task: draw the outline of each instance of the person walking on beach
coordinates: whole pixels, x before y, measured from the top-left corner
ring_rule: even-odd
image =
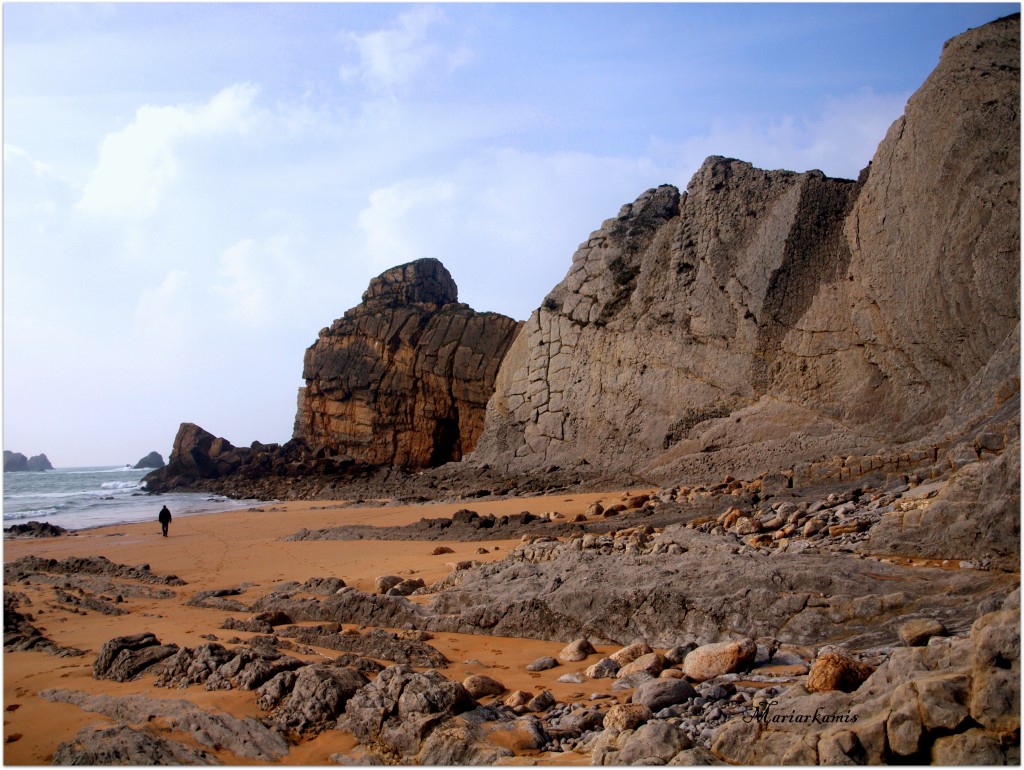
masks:
[[[159,513],[158,519],[161,525],[163,536],[167,538],[169,524],[172,520],[172,516],[168,508],[164,505]]]

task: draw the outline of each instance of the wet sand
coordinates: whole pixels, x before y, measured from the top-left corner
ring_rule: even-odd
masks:
[[[157,698],[186,699],[206,709],[223,710],[237,716],[261,716],[252,691],[206,691],[199,685],[175,691],[154,687],[152,674],[126,684],[92,679],[92,663],[101,645],[113,637],[150,631],[164,643],[194,647],[209,641],[204,635],[214,634],[219,641],[253,634],[219,629],[227,616],[246,620],[251,614],[190,607],[184,603],[196,592],[248,584],[243,601],[266,594],[277,582],[334,576],[361,590],[372,591],[376,577],[389,574],[421,578],[429,585],[451,573],[453,562],[470,559],[499,560],[521,541],[281,541],[282,537],[304,528],[315,529],[352,524],[399,526],[451,514],[462,508],[496,515],[557,512],[568,518],[583,512],[596,499],[608,504],[621,500],[621,493],[605,492],[489,501],[354,508],[323,501],[264,504],[257,509],[175,518],[165,539],[156,520],[157,499],[152,523],[104,527],[54,539],[5,540],[4,563],[29,555],[66,560],[69,556],[103,556],[118,564],[148,564],[156,575],[174,574],[186,581],[171,599],[124,598],[129,615],[75,614],[55,605],[51,585],[17,586],[33,603],[21,609],[32,614],[32,623],[56,643],[89,651],[84,657],[61,658],[35,651],[4,653],[4,763],[10,765],[49,764],[56,747],[89,724],[112,724],[108,719],[67,704],[48,702],[37,695],[47,687],[122,695],[139,692]],[[551,691],[559,701],[588,701],[592,692],[610,693],[613,680],[593,680],[584,685],[556,682],[559,675],[584,670],[594,659],[539,673],[526,672],[525,665],[541,656],[556,656],[566,643],[470,635],[437,633],[430,642],[452,662],[443,675],[459,681],[471,673],[488,674],[512,690]],[[292,749],[280,764],[329,764],[330,754],[352,750],[355,740],[344,731],[330,730]],[[584,757],[558,755],[522,757],[524,763],[585,764]],[[255,764],[223,750],[211,752],[227,764]],[[168,733],[168,737],[196,746],[185,734]],[[449,546],[455,553],[431,555],[437,546]],[[338,651],[324,650],[323,655],[336,656]]]

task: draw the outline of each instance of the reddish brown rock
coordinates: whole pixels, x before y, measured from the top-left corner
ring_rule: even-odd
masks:
[[[300,389],[294,435],[311,447],[323,447],[371,464],[414,468],[429,467],[460,459],[474,448],[483,427],[485,407],[493,391],[496,372],[517,331],[517,321],[496,313],[479,313],[458,302],[456,285],[441,262],[426,258],[391,269],[371,281],[361,303],[320,333],[319,339],[305,353],[303,376],[307,384]]]
[[[836,652],[831,652],[820,656],[814,663],[808,675],[806,689],[810,692],[819,692],[837,690],[845,692],[851,692],[855,690],[873,673],[874,669],[854,659]]]

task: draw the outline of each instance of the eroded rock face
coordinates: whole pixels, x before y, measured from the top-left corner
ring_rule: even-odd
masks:
[[[968,32],[947,43],[940,65],[911,100],[858,182],[828,178],[819,172],[763,171],[739,160],[709,157],[683,193],[668,185],[647,191],[579,246],[568,274],[533,313],[503,362],[475,459],[517,472],[580,463],[615,470],[645,471],[653,477],[757,472],[860,448],[917,440],[936,427],[970,386],[979,390],[974,401],[993,408],[1020,389],[1011,369],[997,383],[994,369],[977,381],[995,355],[1013,355],[1004,343],[1019,326],[1019,18],[1008,18]]]
[[[294,435],[311,447],[322,447],[373,464],[415,468],[434,466],[459,459],[474,448],[483,427],[485,406],[493,391],[497,369],[519,327],[513,319],[494,313],[479,313],[458,302],[456,284],[438,260],[426,259],[393,268],[372,280],[361,303],[320,333],[319,339],[306,351],[303,373],[306,385],[300,389]]]

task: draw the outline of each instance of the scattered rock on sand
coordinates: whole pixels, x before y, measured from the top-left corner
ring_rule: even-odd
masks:
[[[632,703],[645,705],[654,713],[668,707],[683,703],[692,698],[698,697],[698,693],[690,683],[680,679],[663,679],[659,678],[642,683],[635,690],[632,697]]]
[[[636,728],[650,720],[653,716],[651,709],[643,704],[616,704],[609,709],[604,718],[603,725],[606,730],[621,731]]]
[[[478,699],[489,696],[499,695],[507,689],[503,684],[492,678],[484,675],[470,675],[463,680],[462,684],[471,697]]]
[[[23,524],[17,524],[4,528],[5,535],[17,537],[40,537],[47,538],[65,535],[69,532],[65,528],[46,522],[31,521]]]
[[[603,658],[592,665],[585,670],[585,675],[591,678],[595,679],[615,677],[620,668],[620,664],[611,658]]]
[[[535,672],[547,670],[554,668],[560,665],[558,661],[553,657],[549,656],[545,656],[535,660],[526,666],[527,671]]]
[[[756,643],[749,638],[744,640],[714,643],[698,647],[689,653],[684,660],[682,670],[690,678],[700,682],[725,674],[744,670],[753,663],[756,655]]]
[[[375,581],[375,592],[379,594],[386,594],[389,590],[403,581],[402,577],[394,575],[379,576]]]
[[[586,639],[579,639],[572,642],[564,648],[558,654],[558,659],[567,662],[576,662],[584,660],[590,655],[595,653],[596,651],[592,644]]]
[[[643,641],[639,641],[622,648],[609,656],[610,658],[621,666],[628,665],[642,656],[649,654],[653,651],[647,643]]]
[[[621,679],[642,671],[655,676],[659,675],[665,667],[665,658],[660,653],[652,652],[641,656],[635,660],[625,665],[617,672],[616,677]]]

